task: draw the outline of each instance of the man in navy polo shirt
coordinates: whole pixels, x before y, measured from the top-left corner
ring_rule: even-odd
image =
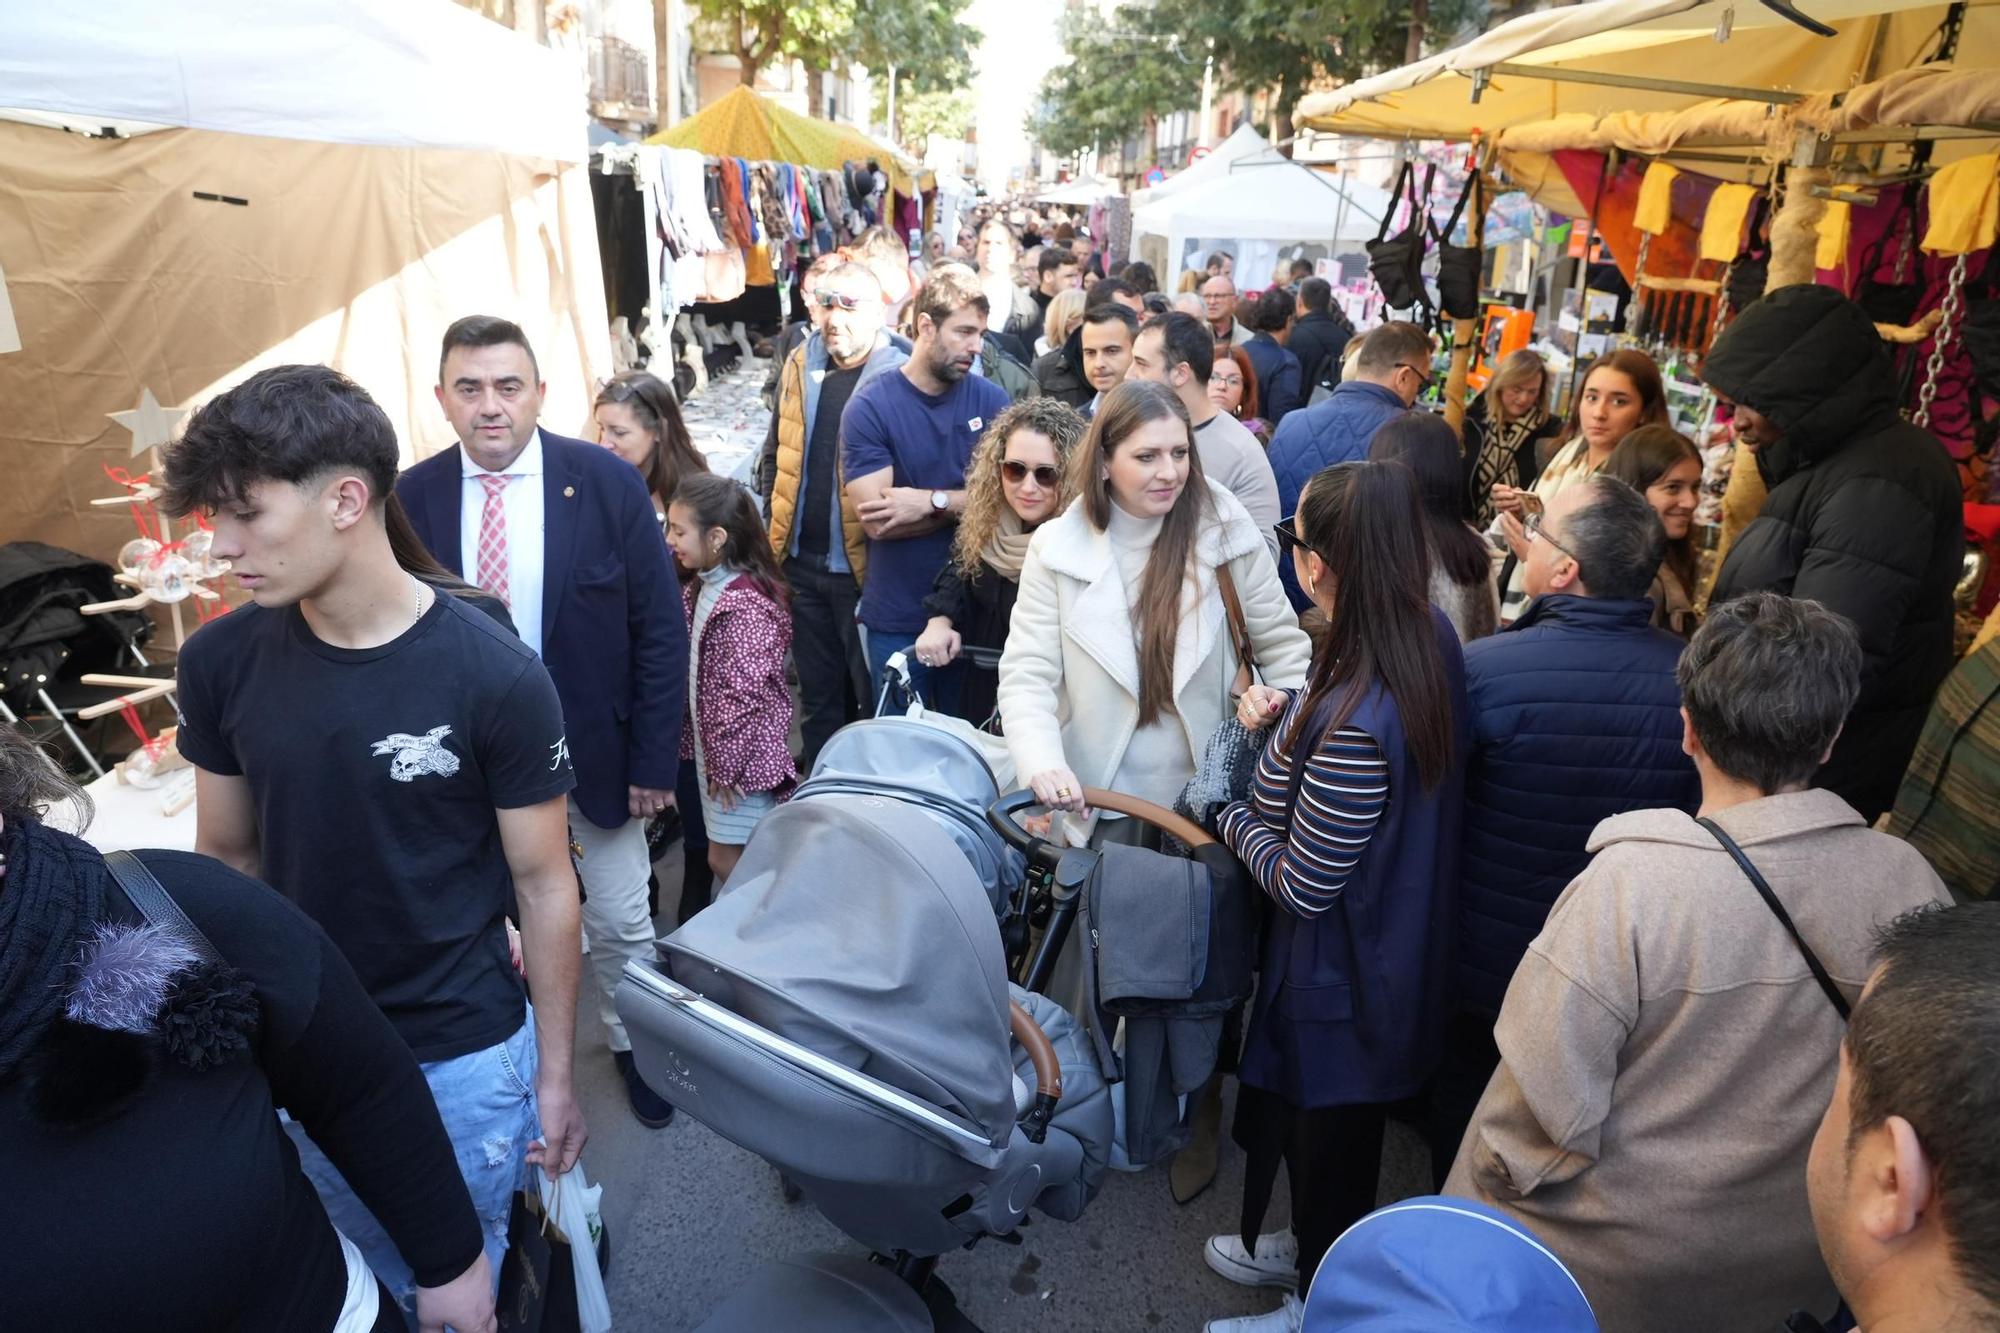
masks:
[[[989,307],[975,272],[965,265],[949,264],[938,267],[914,296],[915,339],[910,358],[894,373],[883,373],[856,389],[841,419],[841,463],[844,482],[868,538],[868,561],[858,616],[865,632],[867,662],[876,690],[889,657],[900,650],[909,658],[913,681],[929,707],[949,709],[955,701],[962,663],[934,672],[916,662],[911,649],[929,619],[922,602],[948,558],[957,520],[964,506],[964,479],[975,443],[1010,400],[990,379],[970,373],[981,348]]]

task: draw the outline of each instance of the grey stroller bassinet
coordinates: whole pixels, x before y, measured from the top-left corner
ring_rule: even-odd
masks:
[[[1060,1005],[1008,985],[993,898],[953,833],[930,812],[889,796],[822,792],[767,815],[717,902],[659,944],[657,964],[629,963],[617,999],[641,1072],[687,1114],[777,1166],[832,1223],[877,1253],[877,1264],[835,1259],[772,1266],[704,1328],[969,1328],[930,1273],[932,1257],[990,1235],[1009,1235],[1033,1207],[1062,1220],[1078,1216],[1102,1179],[1113,1133],[1110,1102],[1086,1037]]]

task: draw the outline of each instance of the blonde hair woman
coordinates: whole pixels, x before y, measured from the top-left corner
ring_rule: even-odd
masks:
[[[936,669],[954,661],[967,645],[1000,650],[1007,640],[1025,556],[1035,529],[1067,508],[1075,494],[1068,464],[1088,425],[1075,410],[1051,398],[1037,397],[1013,404],[996,418],[975,450],[965,484],[966,498],[949,561],[939,573],[924,605],[931,618],[913,648],[920,663]],[[997,689],[995,678],[985,670],[967,675],[957,713],[978,726],[994,715]]]
[[[1087,296],[1080,288],[1067,290],[1056,295],[1050,301],[1044,317],[1043,336],[1036,343],[1037,355],[1046,355],[1050,350],[1060,349],[1080,321]]]
[[[1241,603],[1262,681],[1243,696],[1246,706],[1304,682],[1310,654],[1261,533],[1237,499],[1203,477],[1186,406],[1165,386],[1129,380],[1107,393],[1070,465],[1077,498],[1062,515],[1042,525],[1029,544],[1000,673],[998,704],[1018,773],[1045,807],[1069,813],[1063,833],[1072,842],[1131,839],[1127,829],[1094,828],[1082,794],[1087,783],[1171,805],[1215,729],[1238,707],[1232,692],[1238,666],[1217,571],[1225,568]]]
[[[1562,425],[1549,414],[1550,376],[1539,354],[1522,348],[1503,359],[1483,392],[1471,403],[1464,421],[1463,452],[1470,509],[1467,519],[1484,529],[1495,517],[1493,487],[1498,483],[1522,490],[1532,485],[1539,471],[1537,447],[1556,436]]]

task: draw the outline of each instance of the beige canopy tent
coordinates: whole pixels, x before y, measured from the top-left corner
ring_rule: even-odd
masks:
[[[1437,56],[1301,101],[1297,122],[1324,132],[1418,140],[1484,141],[1511,178],[1540,204],[1574,217],[1591,213],[1551,156],[1566,149],[1638,154],[1722,179],[1767,181],[1784,168],[1783,206],[1774,224],[1770,287],[1813,280],[1814,236],[1839,162],[1857,181],[1892,175],[1909,164],[1911,144],[1931,140],[1931,166],[1994,151],[2000,134],[2000,0],[1951,5],[1929,0],[1806,0],[1791,14],[1745,0],[1599,0],[1522,16]],[[1724,544],[1762,501],[1756,470],[1739,459],[1725,504]],[[1453,383],[1461,381],[1461,355],[1454,360]],[[1947,40],[1955,55],[1935,59]]]
[[[1964,6],[1955,61],[1927,65],[1952,6],[1929,0],[1804,0],[1803,9],[1835,32],[1818,36],[1769,8],[1743,0],[1598,0],[1522,16],[1435,57],[1302,100],[1296,119],[1324,132],[1421,140],[1484,140],[1494,145],[1511,178],[1547,207],[1575,216],[1588,211],[1543,156],[1562,149],[1608,149],[1681,159],[1704,174],[1740,179],[1751,170],[1792,159],[1801,134],[1882,154],[1889,167],[1900,144],[1934,138],[1936,165],[1993,148],[2000,125],[2000,2],[1976,0]]]
[[[106,415],[131,409],[148,389],[167,408],[193,407],[266,365],[324,361],[354,377],[387,410],[410,461],[452,442],[434,398],[439,338],[451,319],[477,311],[516,319],[531,336],[549,389],[544,421],[569,434],[585,428],[597,379],[611,373],[608,329],[586,162],[585,101],[571,60],[445,0],[273,0],[251,7],[222,0],[94,0],[89,6],[8,6],[0,25],[0,288],[19,339],[0,341],[1,532],[110,558],[135,531],[124,510],[89,506],[110,493],[105,466],[147,467],[131,455],[132,435]]]

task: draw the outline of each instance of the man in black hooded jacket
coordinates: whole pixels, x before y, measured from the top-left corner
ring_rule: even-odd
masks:
[[[1934,436],[1898,416],[1898,379],[1866,312],[1830,288],[1807,284],[1780,289],[1749,306],[1715,342],[1702,371],[1709,386],[1736,407],[1736,435],[1754,454],[1769,493],[1761,512],[1735,542],[1715,583],[1713,603],[1763,589],[1819,602],[1854,622],[1865,654],[1861,694],[1815,784],[1838,794],[1870,822],[1889,808],[1936,691],[1953,664],[1953,588],[1962,568],[1962,496],[1955,466]]]

